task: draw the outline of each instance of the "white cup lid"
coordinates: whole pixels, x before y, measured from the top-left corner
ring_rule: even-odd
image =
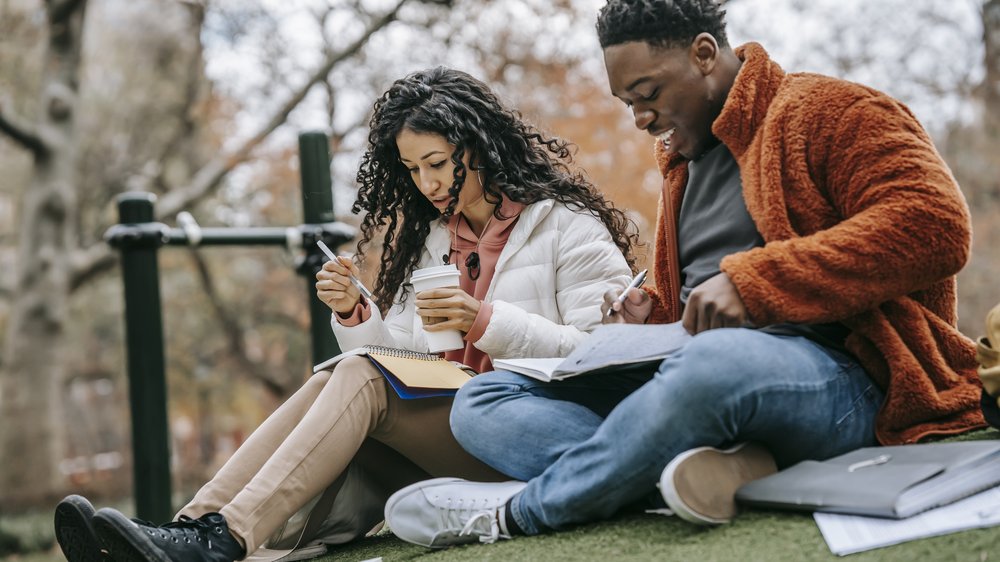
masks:
[[[458,267],[454,264],[449,264],[445,265],[428,267],[414,270],[411,275],[411,281],[426,278],[447,275],[455,275],[459,274]]]

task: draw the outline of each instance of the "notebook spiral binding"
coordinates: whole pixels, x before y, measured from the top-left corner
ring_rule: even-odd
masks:
[[[443,359],[439,355],[435,354],[421,352],[382,346],[374,345],[366,345],[363,347],[371,353],[394,357],[427,361],[438,361]]]

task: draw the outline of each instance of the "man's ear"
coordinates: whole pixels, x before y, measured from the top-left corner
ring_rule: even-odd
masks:
[[[692,42],[690,49],[690,56],[692,64],[700,70],[703,75],[711,74],[717,64],[719,56],[719,46],[716,40],[712,34],[706,32],[702,32],[696,36]]]

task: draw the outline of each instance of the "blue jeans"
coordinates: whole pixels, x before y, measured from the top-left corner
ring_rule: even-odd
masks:
[[[529,483],[511,502],[513,519],[528,534],[561,529],[571,524],[605,518],[654,492],[662,469],[678,454],[699,446],[723,447],[741,441],[757,441],[768,447],[781,467],[806,459],[822,459],[875,443],[874,421],[883,396],[854,358],[801,337],[773,335],[750,329],[717,329],[698,334],[680,351],[662,362],[655,372],[598,375],[548,384],[503,370],[474,378],[459,391],[452,409],[451,424],[455,437],[469,452],[501,472]]]

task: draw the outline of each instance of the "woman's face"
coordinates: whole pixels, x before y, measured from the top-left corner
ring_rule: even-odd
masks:
[[[430,133],[419,133],[405,128],[395,137],[402,164],[409,170],[411,179],[420,192],[442,213],[446,210],[451,200],[448,192],[454,180],[454,165],[451,158],[455,148],[441,135]],[[483,187],[476,172],[470,168],[470,156],[467,151],[462,160],[466,169],[466,178],[460,192],[454,212],[459,213],[471,203],[477,202],[483,195]]]

